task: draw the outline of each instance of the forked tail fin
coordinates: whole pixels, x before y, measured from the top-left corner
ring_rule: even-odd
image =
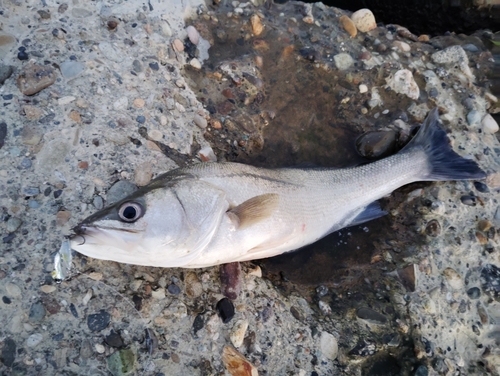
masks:
[[[400,152],[405,153],[410,152],[416,149],[423,149],[428,158],[429,170],[427,174],[418,180],[438,181],[457,180],[482,179],[486,177],[486,173],[481,169],[475,161],[461,157],[451,148],[450,143],[445,131],[441,128],[438,109],[431,110],[417,134]]]

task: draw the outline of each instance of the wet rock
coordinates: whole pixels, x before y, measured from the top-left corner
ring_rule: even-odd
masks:
[[[224,298],[220,300],[219,300],[216,306],[218,313],[221,318],[223,323],[228,323],[234,316],[235,312],[233,303],[228,298]]]
[[[241,346],[243,343],[246,332],[248,328],[249,324],[248,320],[238,320],[234,325],[231,331],[230,335],[230,339],[233,346],[237,348]]]
[[[444,275],[450,287],[456,290],[463,288],[463,282],[462,278],[458,272],[451,268],[446,268],[443,272]]]
[[[348,16],[344,15],[339,18],[340,25],[341,24],[345,31],[347,31],[350,36],[354,38],[357,34],[357,29],[355,23]]]
[[[31,335],[27,338],[26,345],[29,347],[35,347],[42,342],[43,338],[43,335],[39,333],[36,333]]]
[[[428,236],[435,237],[437,237],[441,232],[441,227],[439,223],[440,222],[435,219],[434,219],[430,221],[429,222],[426,227],[425,232]]]
[[[187,296],[192,299],[193,298],[199,297],[203,292],[203,287],[201,283],[198,278],[197,274],[194,272],[188,272],[184,280],[184,282],[186,293]]]
[[[486,133],[492,134],[498,132],[499,128],[498,124],[495,120],[490,114],[486,114],[483,118],[481,122],[483,131]]]
[[[6,80],[12,75],[13,71],[13,66],[8,65],[0,64],[0,85],[3,85]]]
[[[334,60],[336,66],[338,70],[343,71],[348,69],[353,66],[354,62],[354,60],[349,54],[345,53],[341,53],[333,56]]]
[[[9,218],[6,224],[6,229],[8,233],[12,233],[18,230],[18,228],[22,225],[22,221],[18,218],[16,217],[13,217]]]
[[[359,308],[356,312],[357,317],[366,321],[372,324],[383,325],[383,324],[387,323],[387,318],[383,315],[380,313],[375,311],[370,308],[366,307],[361,307],[363,308]]]
[[[7,367],[12,367],[14,363],[16,355],[16,344],[14,340],[10,338],[8,338],[3,341],[3,345],[2,349],[0,353],[0,361]]]
[[[226,345],[223,350],[222,356],[222,360],[227,371],[233,376],[258,376],[258,372],[256,367],[252,364],[242,355],[232,347]]]
[[[469,125],[473,126],[479,124],[481,120],[481,116],[478,110],[471,110],[467,115],[467,121]]]
[[[500,268],[495,265],[491,264],[487,264],[482,270],[480,275],[481,285],[483,292],[489,296],[497,301],[500,301]]]
[[[460,199],[463,204],[470,206],[476,206],[477,200],[478,199],[474,196],[468,195],[464,195],[463,197],[462,195]]]
[[[87,320],[87,324],[89,329],[93,332],[97,332],[102,330],[106,328],[109,324],[111,318],[110,314],[103,310],[102,309],[99,313],[93,314],[88,315]]]
[[[351,18],[355,25],[358,30],[362,32],[367,32],[376,28],[377,27],[374,15],[370,10],[365,8],[366,9],[361,9],[357,11],[352,14]]]
[[[109,370],[113,376],[119,376],[128,375],[135,371],[136,363],[136,356],[135,352],[131,349],[122,349],[110,355],[107,359],[107,364]]]
[[[30,64],[21,72],[17,80],[17,85],[19,89],[23,94],[28,96],[33,95],[48,87],[54,83],[57,77],[54,69],[50,66],[45,66]]]
[[[250,18],[250,25],[251,23],[252,32],[255,36],[259,36],[262,32],[264,28],[264,27],[259,16],[257,14],[253,14]]]
[[[474,300],[479,298],[481,294],[481,292],[479,288],[477,287],[473,287],[467,290],[467,295],[468,295],[470,299]]]
[[[128,196],[137,190],[137,188],[134,184],[129,181],[125,180],[121,180],[112,185],[107,194],[107,204],[110,205],[115,203]]]
[[[413,77],[412,72],[406,69],[403,69],[396,72],[395,74],[388,78],[386,80],[388,86],[397,93],[406,95],[410,98],[416,100],[420,97],[420,91],[418,86]]]
[[[474,186],[476,189],[477,190],[482,193],[488,193],[490,191],[487,185],[481,182],[476,182],[478,181],[474,182]]]
[[[323,331],[322,333],[321,331],[320,342],[320,347],[322,355],[326,358],[330,360],[334,360],[337,358],[338,354],[338,343],[335,337],[331,334],[325,331]]]
[[[221,265],[220,270],[221,291],[223,295],[227,297],[232,300],[237,299],[241,291],[241,285],[242,279],[241,266],[239,262],[230,263]]]
[[[385,157],[395,152],[397,137],[397,132],[390,130],[392,131],[369,131],[360,136],[356,141],[356,147],[359,154],[366,158],[373,159]]]
[[[442,50],[435,53],[430,56],[435,63],[447,65],[452,67],[457,65],[462,73],[469,79],[473,79],[474,77],[470,69],[469,64],[469,60],[466,53],[460,45],[455,45]]]
[[[42,302],[36,302],[31,305],[29,313],[29,321],[35,323],[40,321],[45,317],[46,311],[46,310]]]
[[[60,70],[64,78],[69,79],[75,78],[76,77],[80,75],[85,69],[85,64],[75,61],[66,61],[60,64]]]
[[[104,339],[106,344],[111,347],[117,348],[121,348],[125,345],[119,333],[118,333],[113,330],[111,330],[109,334]]]

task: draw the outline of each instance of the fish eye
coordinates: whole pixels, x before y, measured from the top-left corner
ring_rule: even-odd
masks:
[[[127,202],[123,204],[122,204],[118,212],[119,217],[122,221],[131,223],[136,221],[137,220],[143,215],[143,209],[141,205],[135,202]]]

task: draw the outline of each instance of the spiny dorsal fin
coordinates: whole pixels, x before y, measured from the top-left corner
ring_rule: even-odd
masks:
[[[228,215],[237,229],[243,229],[261,221],[271,216],[275,209],[277,208],[279,200],[279,195],[273,193],[271,194],[264,194],[251,198],[227,212]]]

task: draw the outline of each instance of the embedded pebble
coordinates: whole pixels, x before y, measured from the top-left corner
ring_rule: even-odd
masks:
[[[418,86],[413,77],[412,72],[406,69],[403,69],[398,71],[390,77],[386,79],[387,85],[389,87],[397,93],[406,95],[410,98],[416,100],[420,97],[420,91]]]
[[[486,264],[481,271],[480,279],[481,281],[481,287],[484,293],[497,301],[500,301],[500,268],[495,265],[491,264]]]
[[[29,313],[29,321],[35,323],[40,321],[45,317],[46,311],[46,310],[42,302],[36,302],[31,305]]]
[[[155,290],[154,289],[151,293],[151,296],[155,299],[160,300],[165,298],[166,296],[165,289],[163,288],[159,288]]]
[[[463,197],[462,195],[460,199],[463,204],[470,206],[476,206],[477,200],[478,199],[474,196],[468,195],[464,195]]]
[[[222,360],[227,371],[233,376],[258,376],[258,371],[256,367],[245,358],[245,357],[232,347],[226,345],[223,350],[222,356]]]
[[[53,285],[44,285],[40,287],[41,291],[47,294],[51,293],[57,290],[57,288]]]
[[[153,167],[151,163],[149,162],[143,162],[135,168],[134,177],[135,184],[140,187],[147,185],[151,180],[153,173]]]
[[[15,298],[21,297],[22,293],[21,288],[17,285],[13,283],[7,283],[5,287],[7,295],[10,297]]]
[[[175,39],[172,43],[175,50],[179,52],[182,52],[184,49],[184,45],[181,40],[177,39]]]
[[[259,36],[262,32],[264,28],[264,27],[259,16],[257,14],[253,14],[250,18],[250,23],[252,28],[252,32],[255,36]]]
[[[347,31],[350,36],[354,38],[357,34],[357,29],[355,23],[348,16],[344,15],[339,18],[340,22],[345,31]]]
[[[105,347],[101,344],[100,343],[96,343],[94,347],[95,347],[96,352],[99,354],[103,354],[105,351]]]
[[[326,358],[330,360],[334,360],[337,358],[338,354],[338,343],[335,337],[331,334],[325,331],[322,331],[320,337],[320,347],[322,355]]]
[[[475,125],[479,124],[481,120],[481,116],[478,110],[471,110],[467,115],[467,120],[468,124],[472,126]]]
[[[487,185],[481,182],[478,181],[474,182],[475,189],[482,193],[486,193],[490,192],[490,191]]]
[[[71,212],[63,210],[59,211],[58,211],[56,215],[56,223],[58,227],[63,226],[68,222],[71,217]]]
[[[337,69],[341,71],[346,70],[353,66],[354,62],[354,60],[349,54],[345,53],[341,53],[333,56],[334,60]]]
[[[143,108],[145,105],[145,101],[141,98],[136,98],[133,102],[133,106],[136,108]]]
[[[122,338],[119,333],[116,332],[112,329],[108,335],[104,338],[106,344],[111,347],[117,348],[121,348],[125,345]]]
[[[18,77],[17,81],[17,85],[20,91],[25,95],[31,96],[52,85],[55,81],[57,77],[54,69],[49,65],[45,66],[30,64],[24,68]]]
[[[193,68],[198,69],[198,70],[202,68],[202,65],[199,59],[195,58],[191,59],[189,63]]]
[[[237,348],[241,346],[243,343],[246,332],[248,328],[249,324],[248,320],[238,320],[234,325],[231,331],[230,336],[231,343]]]
[[[227,298],[223,298],[217,302],[216,308],[221,319],[223,323],[228,323],[234,316],[235,312],[233,303]]]
[[[135,351],[131,348],[125,348],[118,351],[110,355],[107,359],[107,363],[109,371],[112,375],[117,376],[121,376],[128,375],[134,372],[136,365],[137,361]]]
[[[430,221],[429,222],[426,227],[425,232],[428,236],[435,237],[436,237],[440,234],[441,230],[440,222],[435,219],[434,219]]]
[[[401,41],[394,41],[393,44],[393,46],[403,52],[407,52],[411,51],[411,48],[409,44],[405,42]]]
[[[19,218],[15,217],[10,217],[7,221],[6,225],[6,229],[8,233],[12,233],[16,231],[22,224],[22,222]]]
[[[464,283],[459,273],[453,269],[451,268],[446,268],[443,272],[444,276],[445,276],[450,287],[456,290],[463,288]]]
[[[186,31],[189,39],[192,44],[197,45],[199,45],[198,44],[200,40],[200,35],[199,33],[194,26],[191,25],[186,28]]]
[[[358,86],[359,90],[360,93],[364,93],[368,92],[368,87],[366,85],[362,84]]]
[[[446,48],[431,55],[432,60],[436,63],[441,64],[453,66],[457,65],[463,74],[468,78],[472,80],[474,77],[471,70],[469,66],[469,60],[466,53],[462,47],[458,45],[454,45]]]
[[[69,79],[75,78],[76,77],[80,75],[85,69],[85,64],[81,63],[82,62],[73,61],[69,60],[71,61],[66,61],[60,64],[60,69],[62,74],[64,78]]]
[[[109,325],[111,317],[109,313],[103,310],[102,310],[98,313],[88,315],[87,320],[87,324],[89,329],[93,332],[98,332],[104,329]]]
[[[29,347],[34,347],[41,343],[43,339],[43,335],[39,333],[36,333],[31,335],[27,338],[26,345]]]
[[[0,64],[0,85],[3,85],[8,78],[12,75],[13,71],[13,66],[8,65]],[[1,50],[1,46],[0,48]]]
[[[318,305],[320,309],[324,315],[330,315],[332,314],[332,310],[329,304],[321,300],[318,303]]]
[[[493,134],[494,133],[498,132],[499,128],[498,124],[495,120],[490,114],[487,114],[483,117],[482,122],[482,128],[485,133]]]
[[[137,188],[134,184],[127,180],[121,180],[112,185],[107,194],[107,203],[110,205],[115,203],[128,196],[137,190]]]
[[[7,135],[7,124],[4,122],[0,122],[0,149],[4,146],[6,137]]]
[[[237,299],[241,291],[242,277],[241,266],[239,262],[231,262],[233,263],[222,264],[220,267],[220,272],[221,290],[222,294],[232,300]]]
[[[397,132],[390,130],[392,131],[370,131],[363,134],[356,139],[356,146],[357,152],[363,157],[371,159],[381,158],[394,153],[397,139]]]
[[[16,356],[16,345],[15,341],[10,338],[6,338],[1,342],[3,342],[3,346],[1,350],[0,357],[0,361],[7,367],[12,367],[14,363]]]
[[[181,290],[180,290],[179,286],[178,286],[174,284],[169,284],[167,288],[168,292],[173,295],[177,295],[180,294]]]
[[[364,8],[357,11],[352,14],[351,18],[357,29],[361,32],[367,32],[376,28],[377,27],[374,15],[369,9]]]
[[[194,272],[188,272],[184,280],[184,282],[186,294],[189,298],[196,298],[200,296],[203,292],[203,287],[196,273]]]
[[[479,298],[481,296],[481,292],[479,288],[477,287],[473,287],[467,290],[467,295],[468,295],[470,299],[474,300]]]
[[[356,312],[356,316],[357,314],[358,318],[362,319],[372,324],[382,325],[386,323],[387,319],[384,315],[380,313],[375,311],[368,307],[360,307]]]

